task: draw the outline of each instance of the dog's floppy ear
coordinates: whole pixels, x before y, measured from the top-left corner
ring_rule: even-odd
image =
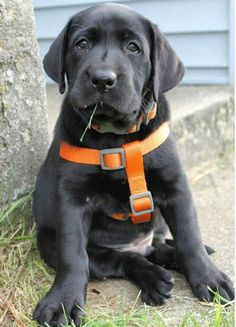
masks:
[[[185,70],[184,66],[166,39],[159,30],[155,24],[151,24],[151,54],[152,74],[151,81],[153,90],[153,94],[156,101],[157,101],[159,95],[173,88],[182,80]]]
[[[43,63],[44,68],[48,76],[53,79],[53,80],[59,84],[59,89],[61,94],[65,92],[65,79],[64,60],[67,50],[67,42],[70,26],[70,20],[65,27],[51,45],[47,53],[44,58]]]

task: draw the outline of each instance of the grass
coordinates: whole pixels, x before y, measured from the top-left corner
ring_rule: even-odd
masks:
[[[10,206],[4,208],[0,214],[0,265],[1,269],[0,280],[0,327],[37,327],[36,323],[31,320],[33,310],[39,299],[43,297],[49,288],[53,280],[53,272],[45,266],[39,256],[34,237],[34,231],[35,227],[32,218],[31,212],[32,192],[15,202]],[[186,313],[185,317],[180,322],[176,323],[176,318],[172,312],[171,304],[160,308],[151,308],[141,304],[139,298],[132,301],[117,297],[115,294],[111,300],[101,300],[96,304],[88,302],[86,309],[88,315],[83,326],[90,327],[170,327],[234,327],[234,303],[224,305],[220,304],[220,299],[217,293],[213,304],[195,302],[192,311]],[[176,295],[176,301],[183,296],[180,293],[179,298]],[[94,299],[97,295],[92,295]],[[185,301],[189,301],[186,297]]]

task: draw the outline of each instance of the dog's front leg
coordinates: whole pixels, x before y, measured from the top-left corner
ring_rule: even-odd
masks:
[[[51,326],[59,326],[66,325],[65,312],[67,316],[74,320],[75,326],[80,326],[81,322],[81,317],[84,316],[83,310],[85,303],[86,290],[88,279],[89,270],[88,265],[88,257],[86,248],[87,242],[87,236],[90,224],[90,216],[86,210],[86,206],[79,206],[70,198],[66,192],[61,192],[57,206],[58,206],[57,245],[57,263],[56,276],[53,284],[47,295],[38,304],[32,317],[44,326],[46,322]]]
[[[180,174],[177,181],[173,184],[168,183],[165,205],[160,208],[163,216],[165,219],[173,235],[175,243],[177,256],[180,266],[190,285],[195,296],[202,300],[212,301],[213,295],[209,288],[220,293],[225,299],[230,300],[234,299],[234,291],[233,286],[228,276],[218,269],[211,260],[204,247],[202,242],[198,225],[196,212],[186,177],[184,174]]]

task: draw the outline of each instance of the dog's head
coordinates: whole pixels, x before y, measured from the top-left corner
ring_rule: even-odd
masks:
[[[48,75],[59,84],[60,92],[65,92],[65,75],[68,82],[68,91],[67,96],[74,109],[81,117],[86,124],[96,104],[98,108],[94,120],[100,123],[106,119],[116,126],[131,126],[146,109],[147,103],[153,99],[157,101],[159,95],[176,86],[182,79],[184,72],[184,66],[157,27],[148,20],[125,6],[112,4],[104,4],[87,9],[73,16],[51,46],[44,60],[44,67]]]

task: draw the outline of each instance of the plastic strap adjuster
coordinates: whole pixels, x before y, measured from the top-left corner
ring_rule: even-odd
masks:
[[[126,167],[126,162],[125,153],[123,148],[115,148],[111,149],[106,149],[100,150],[100,164],[102,169],[105,170],[113,170],[122,169]],[[110,154],[119,154],[120,156],[121,161],[121,165],[117,167],[110,167],[105,164],[105,155],[109,155]]]
[[[143,215],[150,213],[154,211],[154,205],[152,196],[150,192],[151,191],[145,191],[147,192],[143,192],[135,194],[130,195],[130,205],[132,213],[134,216],[138,216]],[[148,197],[150,201],[150,208],[148,209],[143,210],[139,211],[135,210],[134,201],[134,200],[139,199],[145,198]]]

